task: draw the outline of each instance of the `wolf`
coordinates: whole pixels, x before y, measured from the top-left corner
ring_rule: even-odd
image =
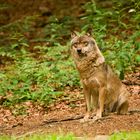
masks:
[[[129,107],[128,100],[129,94],[127,90],[118,77],[112,70],[110,66],[106,64],[105,59],[100,50],[94,38],[93,38],[91,33],[85,33],[82,35],[77,35],[77,33],[72,31],[71,36],[71,45],[70,49],[75,63],[80,76],[81,82],[83,86],[83,92],[85,97],[86,103],[86,113],[82,121],[83,122],[89,121],[91,117],[90,114],[93,109],[93,106],[96,113],[97,114],[93,117],[93,121],[95,121],[102,118],[104,116],[102,115],[107,115],[112,112],[117,112],[117,114],[126,114],[128,110],[128,105]]]

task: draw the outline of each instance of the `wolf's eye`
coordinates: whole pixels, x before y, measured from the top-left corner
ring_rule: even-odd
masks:
[[[84,45],[87,46],[88,44],[88,42],[84,42]]]
[[[78,44],[79,43],[75,43],[72,45],[76,48]]]

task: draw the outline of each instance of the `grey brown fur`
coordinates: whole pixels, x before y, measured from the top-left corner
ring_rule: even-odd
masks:
[[[79,71],[81,82],[83,85],[83,91],[85,96],[87,108],[87,112],[84,117],[83,121],[87,121],[90,117],[90,111],[91,111],[93,107],[93,105],[96,110],[96,116],[92,119],[95,120],[100,119],[103,115],[103,113],[116,112],[119,114],[126,114],[128,110],[128,97],[129,93],[128,92],[122,83],[119,79],[113,72],[109,66],[105,63],[105,59],[103,55],[101,53],[97,45],[95,40],[89,34],[85,34],[80,36],[75,33],[74,33],[70,36],[72,36],[71,43],[71,52],[75,62],[78,71]]]

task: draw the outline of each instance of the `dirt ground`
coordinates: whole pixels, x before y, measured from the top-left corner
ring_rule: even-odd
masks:
[[[73,90],[67,89],[64,95],[54,103],[50,105],[47,109],[40,106],[29,101],[24,103],[23,106],[26,106],[27,108],[28,115],[24,115],[14,116],[10,110],[6,108],[0,108],[0,134],[6,134],[13,135],[11,134],[20,135],[26,135],[32,133],[42,132],[49,133],[72,133],[76,136],[89,136],[89,137],[102,134],[106,135],[121,131],[132,131],[136,130],[140,131],[140,80],[140,73],[138,72],[136,73],[131,75],[127,77],[127,80],[124,80],[124,83],[127,84],[127,87],[131,94],[130,93],[129,102],[129,110],[130,114],[126,115],[121,115],[111,114],[108,116],[104,117],[104,119],[93,122],[92,121],[84,123],[80,123],[80,118],[84,115],[85,111],[85,103],[83,95],[81,94],[81,90],[77,89]],[[73,119],[71,120],[68,119]]]

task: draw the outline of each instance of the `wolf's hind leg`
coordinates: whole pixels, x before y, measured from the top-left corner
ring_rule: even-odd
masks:
[[[120,94],[118,101],[118,105],[116,110],[117,112],[117,114],[123,114],[121,115],[126,114],[127,114],[128,110],[129,103],[128,102],[128,98],[129,94],[126,90],[122,90],[124,91]]]
[[[127,114],[128,110],[128,101],[126,101],[120,105],[117,109],[117,114],[122,114],[123,115]]]

